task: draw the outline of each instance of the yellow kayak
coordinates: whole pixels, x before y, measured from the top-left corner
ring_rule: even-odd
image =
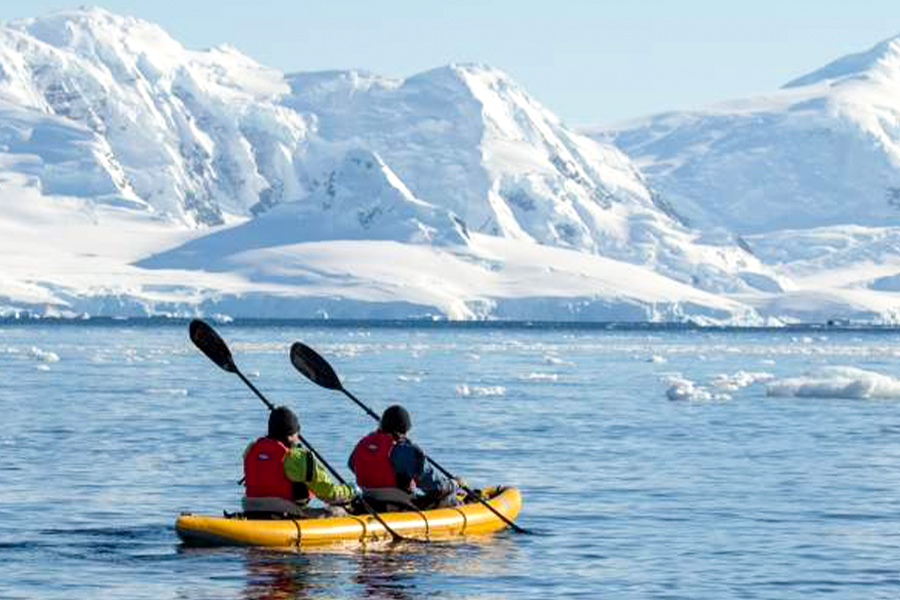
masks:
[[[392,536],[372,515],[348,516],[321,518],[273,519],[268,520],[248,519],[240,516],[218,517],[189,514],[183,514],[176,520],[176,531],[183,542],[190,545],[219,546],[310,547],[339,543],[390,540]],[[395,532],[404,537],[426,539],[436,539],[488,533],[500,530],[508,525],[479,501],[456,507],[436,509],[418,512],[388,512],[378,514]],[[509,486],[484,489],[483,497],[498,512],[512,522],[521,510],[521,495],[518,489]]]

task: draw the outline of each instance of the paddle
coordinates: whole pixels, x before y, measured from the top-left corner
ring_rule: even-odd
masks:
[[[228,372],[237,374],[240,378],[256,395],[266,406],[271,412],[276,407],[265,398],[261,392],[248,380],[238,368],[227,345],[211,326],[199,319],[194,319],[189,326],[189,332],[190,338],[194,345],[219,367]],[[392,536],[394,541],[424,541],[404,537],[395,532],[374,510],[362,497],[362,503],[367,512],[375,518]],[[335,469],[298,433],[300,441],[327,470],[343,485],[347,485],[345,481]]]
[[[296,369],[314,383],[327,389],[341,391],[375,420],[380,422],[380,417],[348,391],[343,386],[334,370],[328,362],[310,347],[300,342],[295,342],[292,346],[290,352],[291,361]],[[484,506],[490,510],[518,533],[532,533],[517,525],[499,512],[482,498],[465,485],[460,486],[471,496],[477,498]],[[428,456],[424,458],[448,478],[456,480],[454,476]]]

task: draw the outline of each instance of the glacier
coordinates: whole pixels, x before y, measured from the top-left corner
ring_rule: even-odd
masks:
[[[881,230],[894,209],[883,201],[897,181],[896,167],[887,154],[868,148],[847,119],[826,96],[836,77],[851,78],[842,67],[731,111],[661,116],[630,129],[575,132],[500,70],[480,64],[451,64],[401,79],[358,71],[280,73],[225,45],[201,51],[187,49],[156,25],[96,7],[0,24],[0,314],[133,316],[226,314],[238,317],[495,319],[690,322],[701,324],[767,325],[838,318],[895,323],[898,271],[869,240],[895,237]],[[791,132],[830,119],[833,143],[861,167],[882,169],[835,188],[805,178],[804,160],[836,170],[829,148],[797,159],[794,154],[809,134]],[[720,161],[732,171],[716,172],[713,148],[742,131],[752,131],[754,152],[739,147]],[[865,271],[839,241],[852,223],[857,250],[872,263]],[[821,191],[834,194],[819,210],[795,200]],[[780,166],[781,180],[762,179],[760,172]],[[864,204],[877,189],[883,202],[870,205]]]

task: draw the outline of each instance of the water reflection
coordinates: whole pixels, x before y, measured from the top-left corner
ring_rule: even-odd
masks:
[[[313,598],[313,584],[317,579],[310,574],[310,562],[305,556],[285,553],[251,550],[247,554],[246,570],[247,568],[246,586],[242,596],[247,600],[282,600],[298,598]]]
[[[339,597],[372,600],[412,600],[423,599],[439,593],[445,596],[450,585],[457,594],[470,598],[488,595],[488,585],[504,575],[515,548],[514,542],[504,537],[458,542],[436,542],[425,546],[407,544],[351,549],[333,549],[303,553],[251,550],[246,553],[246,582],[242,597],[246,600],[273,600],[327,598]]]

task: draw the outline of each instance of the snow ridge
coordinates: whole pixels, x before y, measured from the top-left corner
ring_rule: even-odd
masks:
[[[885,40],[866,51],[842,57],[813,72],[795,79],[784,85],[784,89],[813,85],[825,81],[832,81],[854,77],[864,79],[871,76],[875,73],[896,80],[900,75],[900,36]]]

